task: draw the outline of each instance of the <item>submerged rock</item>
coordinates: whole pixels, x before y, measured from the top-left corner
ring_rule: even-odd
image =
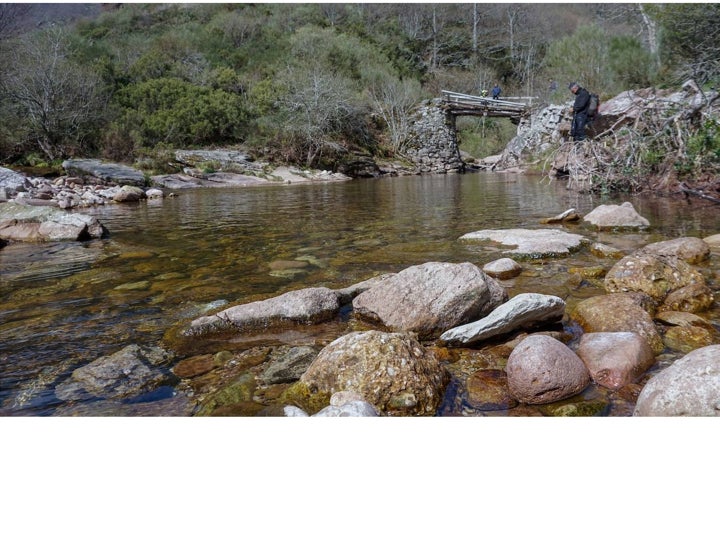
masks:
[[[142,395],[159,387],[176,383],[178,379],[165,367],[172,359],[172,354],[159,347],[144,347],[137,345],[130,345],[115,353],[99,358],[85,366],[75,369],[68,381],[57,386],[56,394],[59,399],[70,401],[81,398],[84,392],[92,396],[108,399],[123,399]]]
[[[268,360],[269,364],[260,377],[260,381],[265,384],[279,384],[297,381],[317,356],[317,350],[312,347],[306,346],[299,347],[279,347],[271,353]]]
[[[340,309],[340,305],[337,294],[327,288],[319,287],[292,291],[270,299],[230,307],[213,315],[205,316],[193,320],[183,332],[184,336],[199,336],[230,331],[244,332],[278,326],[297,324],[311,324],[327,321],[335,317]]]
[[[490,311],[507,299],[507,292],[494,279],[489,277],[471,262],[458,264],[431,262],[422,265],[410,267],[384,280],[356,297],[353,301],[353,307],[357,315],[374,322],[379,322],[391,330],[414,332],[422,339],[435,337],[444,331],[482,316]]]
[[[663,337],[663,341],[668,348],[682,352],[687,353],[699,348],[720,343],[720,335],[717,330],[699,326],[676,326],[667,329]]]
[[[506,410],[517,406],[518,402],[511,394],[509,390],[506,371],[494,369],[476,371],[467,379],[466,386],[468,404],[475,409],[485,411]]]

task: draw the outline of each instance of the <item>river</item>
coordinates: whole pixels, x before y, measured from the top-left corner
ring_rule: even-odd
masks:
[[[501,250],[459,243],[458,236],[481,229],[540,228],[539,221],[572,208],[584,214],[599,204],[629,202],[652,223],[647,233],[598,233],[574,224],[570,229],[628,252],[647,243],[684,236],[708,236],[720,232],[720,214],[716,205],[704,200],[674,197],[617,195],[606,197],[567,191],[562,183],[529,176],[479,173],[471,174],[353,180],[349,182],[181,191],[163,200],[83,209],[83,213],[95,214],[110,232],[109,238],[82,243],[12,244],[0,250],[0,415],[52,415],[61,404],[53,391],[74,369],[132,343],[156,345],[171,325],[222,302],[254,301],[306,286],[344,287],[379,274],[430,261],[472,262],[480,266],[501,256]],[[598,261],[585,250],[567,260],[525,262],[538,268],[530,277],[517,280],[511,295],[520,292],[554,293],[571,301],[573,295],[602,294],[600,290],[573,291],[553,277],[567,272],[567,265],[598,265]]]

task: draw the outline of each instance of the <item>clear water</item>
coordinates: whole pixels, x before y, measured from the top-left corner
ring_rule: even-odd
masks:
[[[629,202],[653,224],[648,233],[598,233],[579,225],[569,226],[574,231],[630,252],[645,243],[683,236],[706,236],[720,232],[720,209],[709,201],[643,195],[606,198],[567,191],[562,184],[530,177],[483,173],[477,174],[371,179],[339,183],[180,191],[175,198],[82,210],[97,216],[110,231],[110,238],[83,243],[13,244],[0,250],[0,414],[50,415],[59,404],[53,388],[76,368],[132,343],[157,345],[167,329],[180,320],[196,316],[210,303],[252,301],[306,286],[344,287],[382,273],[430,261],[471,262],[481,265],[500,256],[499,250],[459,243],[458,236],[481,229],[540,228],[539,220],[573,208],[584,214],[599,204]],[[568,259],[531,263],[539,268],[534,277],[516,280],[517,292],[557,293],[566,266],[598,264],[589,253],[582,252]],[[577,293],[563,290],[563,298]]]

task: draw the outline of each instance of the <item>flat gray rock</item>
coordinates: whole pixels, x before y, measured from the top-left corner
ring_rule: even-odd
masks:
[[[230,307],[213,315],[206,316],[193,320],[183,333],[187,336],[195,336],[232,331],[243,332],[279,326],[299,324],[313,324],[328,321],[338,313],[340,306],[337,294],[328,288],[318,287],[316,288],[307,288],[289,292],[273,298]]]
[[[267,185],[277,183],[253,176],[231,173],[221,172],[206,174],[201,177],[182,174],[177,174],[153,176],[151,179],[155,186],[171,189],[182,189],[204,187],[215,187],[219,188],[228,187],[243,187],[259,185]]]
[[[100,160],[90,159],[71,159],[63,162],[62,166],[70,174],[86,179],[89,177],[94,177],[106,182],[122,185],[127,185],[144,186],[146,182],[142,172],[134,168],[119,164],[101,162]]]
[[[503,252],[507,254],[518,254],[531,257],[553,256],[566,255],[579,248],[585,243],[589,243],[588,239],[581,235],[570,233],[557,229],[508,229],[506,230],[484,230],[468,233],[460,237],[459,241],[491,241],[499,243],[505,246],[512,246],[516,248]]]
[[[559,297],[534,293],[523,293],[514,297],[494,310],[487,316],[481,320],[451,329],[445,332],[440,336],[440,340],[449,345],[466,345],[495,336],[505,334],[517,329],[542,322],[555,322],[563,317],[566,303]]]

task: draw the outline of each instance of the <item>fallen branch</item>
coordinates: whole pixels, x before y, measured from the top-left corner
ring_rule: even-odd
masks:
[[[697,190],[691,189],[684,184],[685,183],[680,183],[680,189],[683,193],[696,196],[716,203],[720,204],[720,199],[706,195],[702,192]]]

